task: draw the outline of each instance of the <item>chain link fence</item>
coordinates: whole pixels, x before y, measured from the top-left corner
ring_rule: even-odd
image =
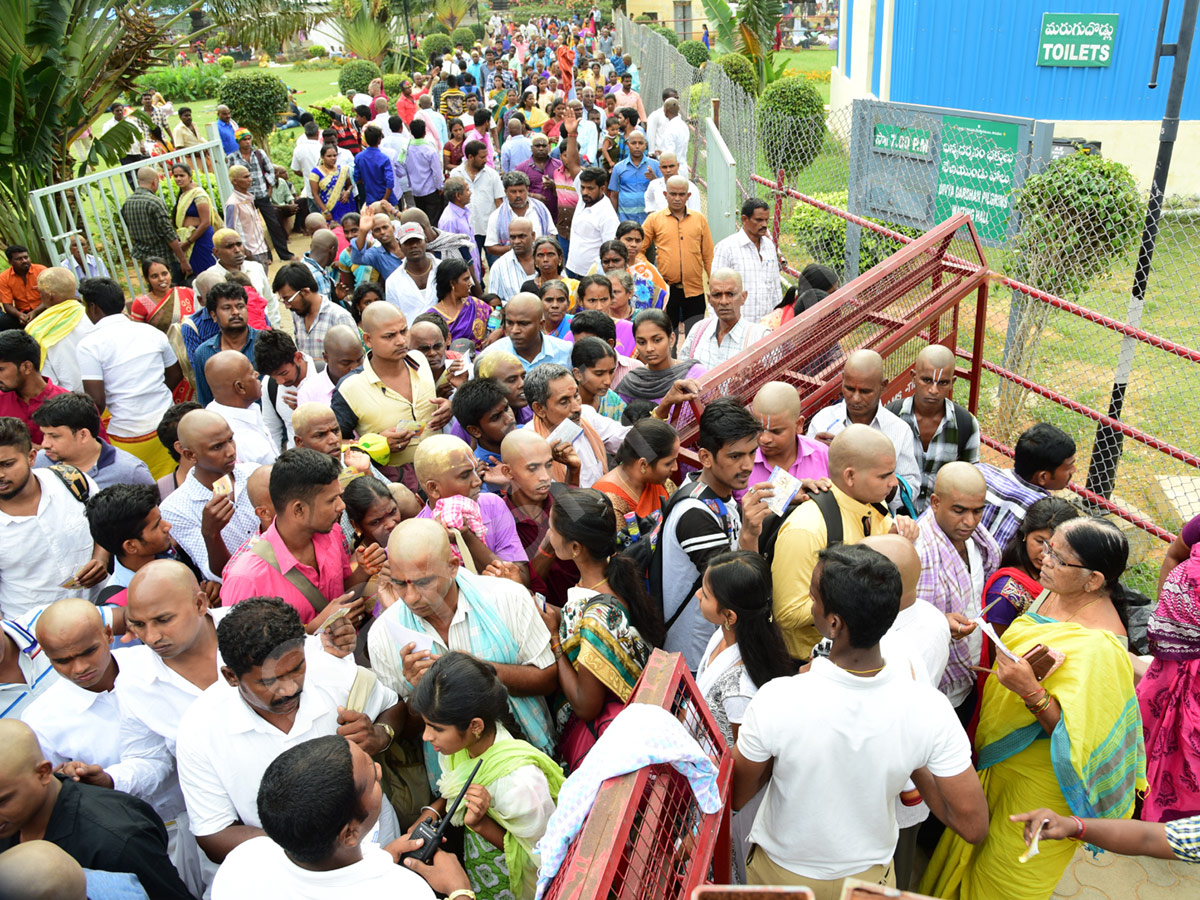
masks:
[[[719,131],[736,163],[739,197],[759,196],[771,204],[780,253],[793,280],[811,262],[829,266],[845,284],[954,212],[968,211],[985,248],[993,282],[984,325],[978,415],[987,440],[984,457],[999,463],[1025,428],[1039,420],[1053,423],[1074,437],[1078,448],[1074,488],[1082,501],[1128,525],[1134,560],[1145,560],[1138,586],[1151,588],[1163,542],[1200,511],[1200,330],[1192,299],[1200,279],[1200,205],[1195,198],[1169,196],[1153,204],[1161,219],[1143,299],[1133,291],[1149,197],[1121,165],[1079,152],[1053,161],[1047,147],[1014,141],[1010,128],[967,128],[964,120],[908,114],[855,122],[863,107],[827,113],[824,120],[789,116],[764,108],[714,61],[696,70],[661,36],[617,15],[619,40],[638,65],[647,109],[657,107],[663,88],[678,89],[692,120],[689,165],[701,177],[706,165],[704,116],[712,115],[710,100],[719,99]],[[963,304],[959,349],[973,355],[974,309]],[[956,237],[949,253],[969,260],[969,246]]]

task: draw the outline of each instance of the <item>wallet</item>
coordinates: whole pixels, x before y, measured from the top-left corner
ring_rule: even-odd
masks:
[[[1041,682],[1059,667],[1066,658],[1062,653],[1051,649],[1042,644],[1037,644],[1023,655],[1024,660],[1028,661],[1038,681]]]

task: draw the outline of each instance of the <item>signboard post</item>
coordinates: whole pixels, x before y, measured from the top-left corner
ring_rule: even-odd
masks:
[[[1110,67],[1116,34],[1118,14],[1088,13],[1043,13],[1036,62],[1037,66],[1060,67]]]

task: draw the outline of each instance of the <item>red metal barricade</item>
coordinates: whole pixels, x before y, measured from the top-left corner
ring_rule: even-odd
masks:
[[[731,862],[728,803],[732,774],[732,755],[681,656],[655,649],[630,702],[653,704],[673,712],[718,768],[718,787],[724,808],[712,815],[701,812],[688,781],[668,764],[653,765],[604,782],[582,828],[545,895],[546,900],[686,900],[695,887],[706,882],[729,883]]]
[[[911,367],[918,352],[929,343],[941,343],[957,353],[960,301],[974,293],[976,297],[975,329],[984,327],[988,289],[988,267],[969,216],[959,214],[942,223],[771,334],[761,342],[705,374],[700,381],[700,400],[679,412],[674,422],[682,440],[681,461],[698,466],[692,445],[697,437],[699,410],[718,397],[735,397],[748,405],[759,388],[771,381],[785,381],[798,388],[805,417],[834,401],[840,389],[840,374],[847,354],[861,347],[877,351],[885,359],[885,378],[890,387],[884,401],[901,392],[908,380],[900,377]],[[973,411],[976,405],[981,359],[969,358],[968,367],[957,372],[972,384],[969,406]],[[951,256],[948,251],[954,241],[974,248],[968,260]],[[981,339],[972,343],[981,348]]]

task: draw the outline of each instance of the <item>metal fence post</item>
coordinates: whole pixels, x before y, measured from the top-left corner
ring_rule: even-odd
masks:
[[[773,216],[773,239],[777,248],[779,247],[779,242],[781,230],[784,190],[786,183],[786,174],[784,168],[779,168],[777,176],[777,183],[775,189],[775,198]]]

